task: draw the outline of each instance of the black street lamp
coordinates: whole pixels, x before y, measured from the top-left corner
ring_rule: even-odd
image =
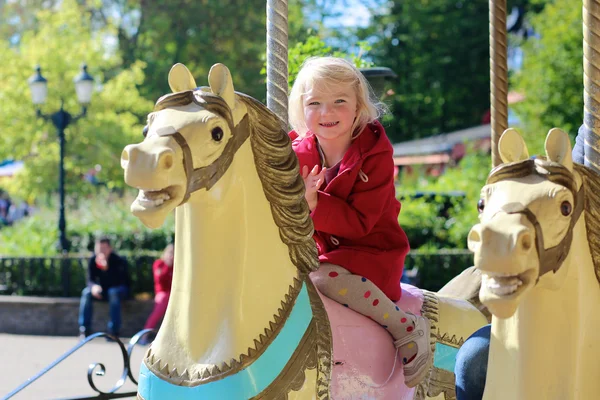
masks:
[[[78,115],[73,116],[63,109],[64,102],[61,98],[61,105],[59,111],[49,115],[43,114],[41,111],[40,106],[45,103],[47,95],[47,81],[41,74],[41,68],[37,65],[36,72],[28,81],[31,91],[32,101],[36,108],[36,116],[42,118],[47,121],[51,121],[58,131],[58,135],[60,146],[59,177],[59,229],[60,239],[59,243],[61,254],[69,251],[69,243],[66,237],[66,226],[64,205],[65,201],[65,193],[64,182],[65,174],[64,167],[65,145],[65,130],[69,124],[76,121],[87,114],[87,106],[91,100],[93,89],[94,80],[87,72],[87,66],[83,63],[81,73],[74,79],[76,92],[78,100],[81,105],[81,111]]]

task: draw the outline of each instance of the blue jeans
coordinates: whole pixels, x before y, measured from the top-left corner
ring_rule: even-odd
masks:
[[[471,335],[460,348],[457,355],[455,367],[456,391],[457,400],[481,400],[483,396],[485,386],[491,331],[491,325],[486,325]]]
[[[121,300],[127,298],[129,291],[128,287],[124,285],[109,288],[106,293],[102,292],[102,300],[104,301],[108,300],[109,306],[110,320],[108,323],[108,332],[112,334],[118,334],[121,326]],[[80,302],[80,306],[78,322],[80,327],[84,328],[88,333],[90,330],[92,321],[93,309],[92,305],[94,300],[98,300],[92,296],[90,286],[83,289]]]

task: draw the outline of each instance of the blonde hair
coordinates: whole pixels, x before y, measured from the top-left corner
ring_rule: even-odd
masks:
[[[376,99],[368,82],[361,72],[350,62],[344,59],[336,57],[311,57],[304,62],[298,74],[290,93],[288,113],[289,123],[299,136],[305,136],[308,130],[304,117],[303,97],[313,86],[317,82],[327,85],[341,85],[354,88],[357,100],[357,107],[356,118],[352,127],[352,134],[353,138],[357,137],[363,130],[367,124],[376,120],[384,113],[385,107]]]

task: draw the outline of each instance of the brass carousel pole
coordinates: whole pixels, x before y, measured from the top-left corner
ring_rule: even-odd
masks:
[[[491,129],[492,167],[501,164],[498,147],[498,142],[502,134],[508,127],[508,79],[507,56],[507,39],[506,16],[506,0],[489,0],[490,59]]]
[[[600,173],[600,125],[599,121],[600,109],[600,91],[599,93],[600,71],[600,2],[592,0],[583,0],[583,24],[584,46],[584,161],[584,165],[594,169]]]
[[[282,121],[286,130],[288,126],[288,22],[288,0],[267,0],[267,107],[275,113]]]

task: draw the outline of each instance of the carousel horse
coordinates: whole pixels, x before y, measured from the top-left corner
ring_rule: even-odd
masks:
[[[399,305],[402,309],[427,316],[432,324],[431,345],[435,351],[434,365],[425,380],[415,388],[406,388],[391,336],[379,324],[319,295],[308,276],[319,266],[308,207],[304,199],[304,186],[290,141],[278,117],[257,101],[234,90],[229,70],[222,64],[213,65],[208,76],[209,87],[198,87],[187,68],[179,63],[169,72],[169,83],[173,92],[160,98],[149,116],[144,141],[124,148],[121,161],[127,184],[140,190],[131,210],[147,227],[160,227],[169,212],[176,209],[175,268],[169,305],[160,331],[144,358],[139,376],[138,399],[399,399],[454,399],[454,356],[464,340],[488,320],[466,300],[442,296],[405,285]]]
[[[600,342],[597,336],[600,326],[600,175],[584,165],[573,164],[569,136],[556,128],[548,133],[545,144],[546,157],[529,157],[525,142],[516,131],[508,129],[499,140],[499,150],[503,163],[491,171],[479,201],[480,223],[472,228],[468,238],[469,247],[475,254],[475,264],[482,274],[480,299],[493,315],[488,369],[484,400],[528,400],[533,399],[556,400],[588,400],[600,397]]]

